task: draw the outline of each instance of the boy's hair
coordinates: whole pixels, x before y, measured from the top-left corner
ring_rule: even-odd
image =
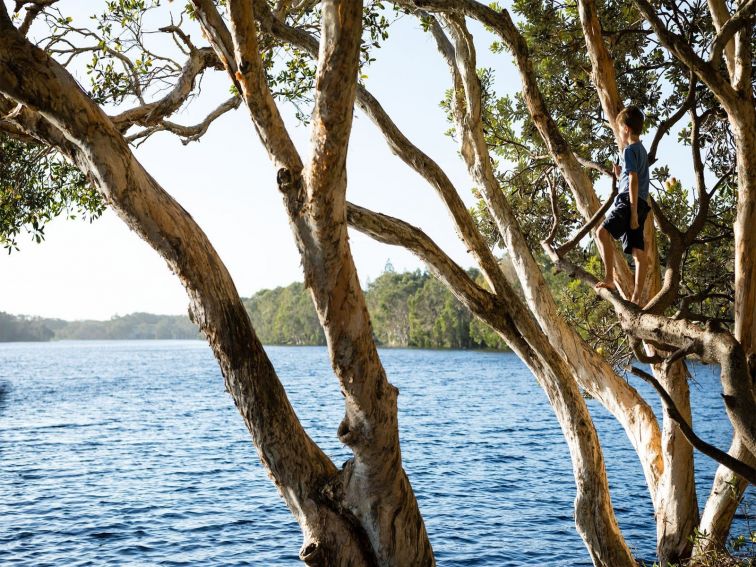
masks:
[[[642,133],[644,121],[644,116],[641,110],[635,106],[627,106],[618,115],[617,119],[620,124],[628,126],[634,135],[638,136]]]

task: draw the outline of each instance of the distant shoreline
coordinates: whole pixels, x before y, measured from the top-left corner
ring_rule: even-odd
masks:
[[[366,304],[370,314],[375,343],[382,348],[411,348],[415,349],[500,351],[508,349],[499,334],[477,319],[438,281],[425,271],[396,273],[387,265],[387,270],[364,290]],[[17,315],[0,312],[0,342],[41,342],[67,340],[181,340],[202,339],[198,329],[186,315],[161,315],[137,312],[104,320],[68,320]],[[258,292],[251,297],[242,299],[256,334],[263,344],[273,346],[325,346],[326,338],[309,292],[300,281],[287,286]],[[482,275],[471,270],[468,275],[482,284]]]
[[[187,341],[194,341],[206,343],[206,339],[202,337],[196,338],[156,338],[148,339],[132,338],[128,339],[106,338],[76,339],[72,339],[66,338],[62,339],[36,340],[0,340],[0,344],[17,344],[21,343],[34,344],[41,344],[75,342],[133,342],[146,341],[150,342]],[[479,348],[439,348],[408,346],[377,345],[380,350],[436,351],[445,352],[457,351],[464,352],[498,353],[511,352],[507,349]],[[297,344],[275,343],[263,343],[264,347],[272,346],[276,347],[309,348],[315,347],[320,348],[327,348],[326,344]]]

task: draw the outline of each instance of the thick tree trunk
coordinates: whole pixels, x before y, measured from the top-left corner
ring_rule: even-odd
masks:
[[[664,473],[660,479],[655,506],[657,530],[657,555],[660,565],[675,564],[689,557],[692,549],[691,536],[699,520],[699,514],[694,475],[693,447],[685,438],[676,422],[671,419],[668,412],[664,412],[662,435],[662,454],[664,462]],[[675,363],[666,371],[662,368],[654,368],[654,373],[672,398],[688,424],[692,425],[692,416],[688,383],[688,372],[683,364]]]
[[[346,415],[339,428],[339,439],[353,450],[355,459],[346,467],[342,480],[344,503],[365,528],[381,565],[400,567],[406,565],[426,566],[436,564],[412,489],[402,467],[397,415],[397,389],[389,383],[378,356],[364,298],[349,247],[346,214],[346,158],[354,105],[361,32],[362,3],[351,0],[323,1],[322,24],[312,136],[313,157],[305,176],[306,210],[289,212],[304,264],[305,277],[325,332],[333,366],[346,398]]]
[[[747,354],[756,356],[756,229],[756,153],[756,110],[752,96],[748,96],[743,102],[737,112],[729,115],[735,139],[738,179],[738,190],[737,213],[735,228],[735,335],[742,345]]]
[[[332,363],[345,397],[346,415],[338,430],[339,439],[354,451],[354,459],[348,462],[330,491],[338,504],[361,527],[377,562],[382,565],[434,565],[434,557],[417,504],[401,462],[396,405],[397,391],[388,381],[376,351],[369,319],[349,247],[346,226],[346,156],[351,126],[359,56],[362,2],[323,1],[322,22],[312,136],[313,158],[305,171],[266,84],[258,50],[254,9],[269,17],[269,8],[259,1],[233,0],[228,5],[233,26],[230,34],[212,2],[208,0],[193,0],[206,34],[210,36],[217,53],[241,91],[259,135],[278,170],[278,185],[283,195],[304,268],[306,285],[311,291],[327,340]]]

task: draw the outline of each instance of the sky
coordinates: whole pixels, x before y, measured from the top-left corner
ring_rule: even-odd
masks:
[[[241,296],[248,297],[257,291],[303,280],[301,264],[275,182],[275,172],[255,132],[247,111],[243,107],[218,119],[200,141],[185,145],[168,133],[156,134],[134,152],[149,172],[182,204],[207,234],[232,275]],[[46,228],[46,240],[39,245],[22,236],[19,251],[0,255],[0,312],[69,319],[105,319],[138,311],[166,314],[185,314],[188,304],[186,294],[163,260],[110,210],[92,223],[57,219]],[[472,205],[471,183],[454,140],[443,134],[449,127],[439,103],[450,84],[449,74],[430,35],[423,32],[415,18],[404,17],[391,27],[391,35],[368,70],[366,84],[410,140],[442,166],[467,204]],[[473,266],[473,260],[455,234],[447,211],[430,186],[390,151],[380,133],[360,111],[356,112],[348,157],[348,199],[359,205],[398,217],[421,228],[463,267]],[[423,269],[423,263],[405,250],[380,244],[355,231],[349,231],[352,251],[363,286],[381,274],[389,260],[397,271]],[[496,92],[501,96],[519,91],[520,80],[507,53],[494,55],[487,49],[494,38],[480,26],[469,23],[478,48],[478,66],[494,68]],[[191,125],[228,97],[228,79],[220,72],[206,74],[199,98],[170,120]],[[292,137],[306,161],[309,152],[309,129],[296,123],[291,109],[282,108]],[[93,11],[94,2],[61,1],[62,10],[79,22]],[[684,151],[670,142],[661,147],[672,153]],[[86,85],[87,79],[79,70],[76,77]],[[167,24],[166,13],[154,27]]]

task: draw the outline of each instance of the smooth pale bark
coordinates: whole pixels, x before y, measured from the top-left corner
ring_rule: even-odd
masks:
[[[730,116],[736,147],[738,186],[737,212],[735,226],[735,335],[749,355],[756,355],[756,229],[756,152],[756,112],[753,96],[743,96],[743,101],[737,113]],[[752,452],[755,444],[750,444]]]
[[[262,462],[302,528],[306,540],[300,556],[310,565],[371,565],[372,557],[365,551],[363,534],[328,500],[327,489],[339,472],[301,428],[273,368],[257,338],[230,276],[204,234],[187,212],[166,193],[138,162],[114,124],[81,90],[66,70],[28,42],[2,19],[4,8],[0,8],[0,92],[34,109],[37,115],[26,123],[40,138],[54,144],[87,173],[119,216],[163,257],[185,286],[190,300],[190,315],[205,334],[219,362],[227,389],[251,433]]]
[[[664,466],[664,472],[660,479],[654,505],[657,530],[657,560],[661,565],[676,564],[689,557],[692,550],[692,542],[690,538],[699,522],[699,512],[695,486],[693,447],[681,432],[678,424],[672,420],[667,412],[663,412],[662,439],[662,455]],[[676,406],[688,424],[693,423],[688,382],[688,371],[682,363],[678,362],[666,369],[653,366],[654,374],[674,401]]]
[[[730,17],[730,13],[725,0],[708,0],[708,4],[713,23],[716,31],[719,32]],[[731,77],[735,75],[735,42],[731,41],[726,44],[724,51],[725,59],[728,71]]]
[[[617,117],[623,106],[619,94],[616,82],[616,73],[612,59],[603,41],[601,25],[598,16],[596,5],[593,0],[578,0],[578,7],[581,24],[586,41],[587,50],[591,63],[592,72],[591,76],[605,115],[613,132],[616,140],[620,141],[620,127],[617,121]]]
[[[452,183],[441,167],[426,154],[412,144],[396,125],[372,94],[361,85],[357,85],[356,103],[381,131],[392,152],[426,179],[446,205],[458,235],[480,266],[490,286],[499,294],[509,294],[512,290],[499,267],[498,262],[489,248]],[[263,30],[279,39],[306,50],[311,56],[316,57],[319,49],[319,42],[305,31],[286,25],[274,16],[266,3],[260,0],[255,2],[256,15]]]

